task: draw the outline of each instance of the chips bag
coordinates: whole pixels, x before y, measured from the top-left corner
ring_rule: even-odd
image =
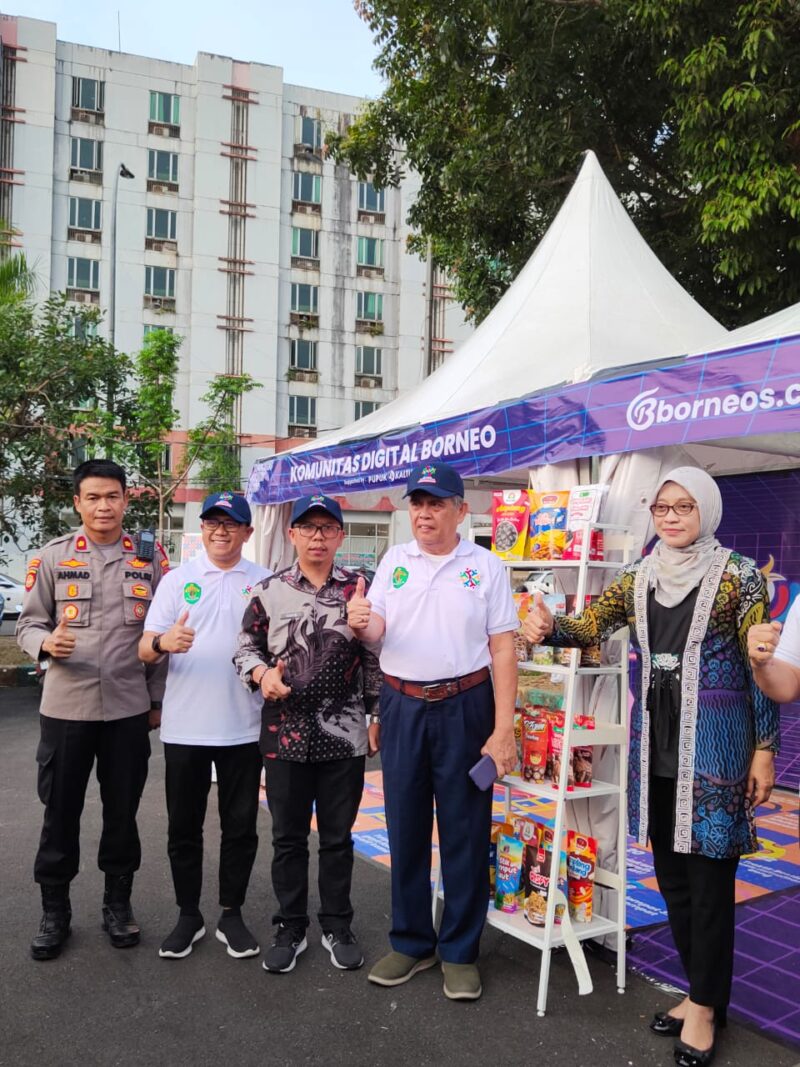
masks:
[[[520,888],[523,855],[524,847],[522,841],[515,837],[500,833],[497,846],[497,865],[495,899],[495,909],[507,912],[515,912],[518,908],[518,896]]]
[[[597,857],[597,840],[570,829],[568,833],[567,861],[568,897],[570,917],[577,922],[590,922],[592,917],[593,892]]]

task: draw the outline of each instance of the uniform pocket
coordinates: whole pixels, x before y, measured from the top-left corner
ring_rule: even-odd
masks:
[[[52,742],[40,740],[36,753],[36,759],[38,767],[37,788],[39,798],[42,804],[47,807],[52,791],[55,774],[55,765],[56,747]]]
[[[73,581],[67,580],[55,582],[56,623],[65,618],[70,627],[86,627],[90,625],[91,613],[92,581]]]
[[[150,582],[140,580],[123,582],[123,593],[124,621],[126,625],[141,625],[145,618],[152,596],[152,588]]]

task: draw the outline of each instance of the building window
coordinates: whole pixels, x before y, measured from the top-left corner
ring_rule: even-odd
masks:
[[[344,522],[345,537],[342,545],[336,556],[336,560],[341,566],[357,569],[364,568],[373,572],[388,548],[389,538],[389,523],[369,523],[349,521]]]
[[[146,295],[163,298],[174,299],[175,293],[175,269],[159,267],[147,266],[146,271],[145,290]]]
[[[382,349],[370,346],[356,346],[356,374],[377,377],[382,377]]]
[[[291,311],[298,313],[311,314],[318,314],[318,286],[306,284],[293,283],[291,287]]]
[[[177,212],[170,210],[147,208],[147,238],[176,241],[176,228]]]
[[[322,141],[320,120],[312,118],[303,115],[300,120],[300,129],[299,144],[317,152],[321,147]]]
[[[101,214],[102,204],[100,200],[78,197],[69,197],[69,226],[77,229],[101,231]]]
[[[291,340],[290,366],[295,369],[312,371],[316,370],[317,360],[317,342],[299,339]]]
[[[144,324],[143,331],[143,337],[146,338],[153,332],[160,331],[167,333],[171,335],[174,334],[174,328],[152,324]]]
[[[295,172],[293,175],[293,199],[300,202],[317,204],[321,204],[321,176],[305,172]]]
[[[104,112],[104,82],[93,79],[78,77],[72,77],[72,107],[81,110],[96,112]]]
[[[102,141],[79,137],[72,137],[71,142],[71,166],[76,169],[102,171],[102,153],[103,145]]]
[[[99,291],[99,261],[84,258],[68,257],[68,287],[82,290]]]
[[[179,157],[177,153],[155,150],[148,150],[148,179],[178,184],[178,163]]]
[[[180,99],[178,95],[154,91],[150,91],[150,121],[169,125],[180,126]]]
[[[72,336],[78,340],[89,340],[97,337],[98,322],[94,321],[86,321],[81,315],[76,315],[73,320],[71,332]],[[94,406],[85,401],[78,406],[85,407]]]
[[[362,237],[358,238],[357,265],[379,268],[384,267],[384,241],[378,238]]]
[[[375,411],[381,406],[379,402],[373,401],[359,401],[355,401],[355,419],[357,420]]]
[[[289,395],[289,423],[291,426],[316,427],[316,398],[312,397]]]
[[[378,322],[383,320],[383,295],[378,293],[370,292],[363,292],[359,291],[357,294],[357,318],[361,320],[368,320]]]
[[[317,230],[297,227],[293,227],[292,232],[292,256],[313,259],[318,259],[318,244],[319,234]]]
[[[359,210],[380,214],[385,213],[385,190],[378,190],[373,186],[372,182],[366,181],[359,182],[358,199]]]

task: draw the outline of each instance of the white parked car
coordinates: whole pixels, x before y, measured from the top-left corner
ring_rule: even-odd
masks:
[[[25,591],[23,583],[5,574],[0,574],[0,591],[5,601],[2,620],[6,624],[11,623],[15,626],[21,612],[23,596]]]

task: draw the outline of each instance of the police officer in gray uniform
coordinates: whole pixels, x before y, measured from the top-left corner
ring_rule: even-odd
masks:
[[[170,562],[159,545],[152,560],[140,557],[134,539],[121,528],[128,499],[125,471],[109,460],[89,460],[74,470],[74,505],[83,522],[76,532],[51,540],[29,564],[23,608],[17,628],[18,645],[33,659],[47,662],[40,720],[41,734],[37,752],[39,796],[45,808],[42,832],[33,874],[42,889],[43,914],[39,930],[30,947],[34,960],[56,958],[70,933],[71,911],[68,886],[79,870],[79,831],[88,780],[96,759],[103,818],[97,865],[106,873],[102,923],[115,948],[137,945],[140,935],[130,904],[132,881],[142,856],[135,817],[146,778],[150,747],[148,732],[149,710],[159,707],[165,686],[166,662],[146,667],[138,660],[137,647],[152,594]]]

